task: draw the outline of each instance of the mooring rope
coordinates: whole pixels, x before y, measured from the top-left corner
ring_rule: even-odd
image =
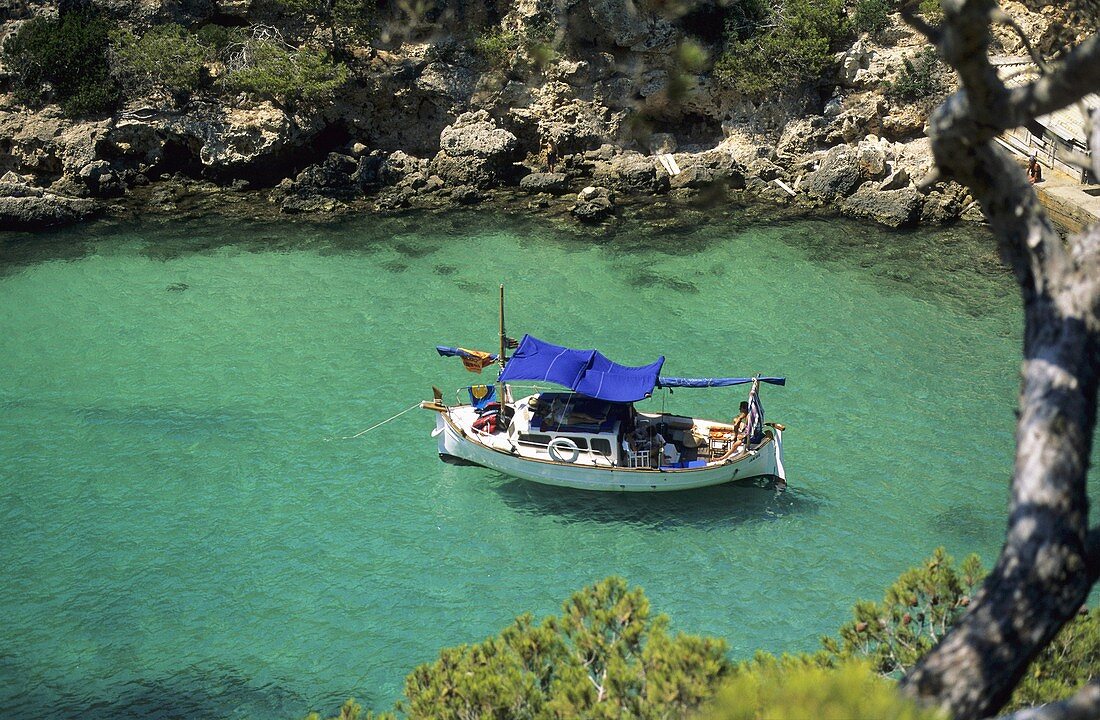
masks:
[[[325,440],[336,440],[355,439],[399,417],[412,410],[420,407],[420,403],[418,401],[417,403],[389,418],[367,428],[353,435],[333,438],[328,438]]]

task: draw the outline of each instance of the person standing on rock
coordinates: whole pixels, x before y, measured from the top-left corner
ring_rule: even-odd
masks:
[[[547,137],[543,146],[543,153],[548,172],[552,173],[555,172],[555,166],[557,158],[557,153],[555,144],[552,138]]]

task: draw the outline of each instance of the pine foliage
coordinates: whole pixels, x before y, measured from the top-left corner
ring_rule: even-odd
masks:
[[[889,676],[896,676],[907,671],[929,650],[937,643],[963,614],[985,573],[976,554],[968,556],[959,567],[941,546],[920,566],[907,570],[887,590],[882,602],[858,601],[853,608],[854,619],[840,628],[839,639],[825,636],[821,641],[825,651],[840,661],[856,658],[866,658],[876,672]]]
[[[437,662],[418,667],[406,680],[406,702],[398,706],[411,718],[608,718],[662,718],[683,716],[714,695],[718,682],[731,671],[724,642],[712,638],[670,633],[665,615],[651,616],[648,602],[640,588],[630,589],[624,579],[613,577],[577,592],[563,605],[562,615],[536,623],[530,615],[523,615],[501,633],[480,643],[443,650]]]
[[[302,106],[313,106],[330,97],[349,80],[347,67],[342,62],[335,62],[328,53],[308,46],[295,48],[283,42],[282,37],[272,28],[255,27],[251,37],[227,49],[230,55],[229,70],[222,80],[222,86],[231,91],[251,93],[274,102],[290,111]]]
[[[700,720],[752,720],[802,718],[818,720],[851,720],[855,718],[889,718],[893,720],[947,720],[946,716],[936,711],[920,708],[910,700],[900,696],[893,683],[878,676],[866,662],[846,661],[835,668],[827,668],[802,660],[787,658],[778,660],[769,656],[759,656],[753,663],[743,664],[731,680],[722,687],[715,700],[700,716]]]
[[[177,24],[168,24],[154,27],[139,38],[128,28],[121,28],[112,33],[112,70],[122,86],[131,94],[153,91],[162,91],[177,95],[187,95],[198,88],[206,72],[205,64],[212,55],[211,50],[203,45],[198,37]]]
[[[844,0],[783,0],[772,9],[765,19],[757,20],[753,12],[747,12],[745,22],[728,31],[726,48],[715,64],[714,73],[722,83],[747,95],[756,95],[817,80],[832,61],[834,43],[850,32],[850,23],[844,11]]]

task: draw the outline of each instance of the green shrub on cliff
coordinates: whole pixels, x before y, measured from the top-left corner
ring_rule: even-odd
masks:
[[[907,570],[887,590],[881,603],[858,601],[853,608],[854,619],[841,627],[838,638],[822,637],[823,651],[812,657],[814,663],[833,665],[855,660],[869,661],[871,670],[887,677],[895,677],[907,671],[962,617],[986,573],[976,555],[970,555],[959,565],[940,547],[920,566]],[[1006,711],[1052,702],[1069,697],[1100,673],[1100,607],[1070,621],[1033,662],[1006,707]]]
[[[199,87],[205,72],[205,63],[212,51],[202,45],[197,37],[178,25],[168,24],[155,27],[140,37],[127,28],[118,29],[112,33],[112,70],[124,89],[132,93],[140,93],[159,90],[179,96],[189,94]]]
[[[715,64],[714,73],[722,83],[747,95],[757,96],[782,88],[796,86],[819,78],[823,70],[832,60],[833,43],[849,32],[849,22],[844,12],[844,0],[784,0],[770,11],[770,15],[752,28],[738,26],[727,31],[726,48]]]
[[[309,17],[323,30],[328,39],[329,49],[335,56],[342,57],[346,54],[346,41],[354,37],[365,39],[373,32],[373,26],[377,19],[378,3],[374,0],[275,0],[275,4],[296,18]]]
[[[853,26],[857,33],[870,32],[875,32],[884,28],[889,24],[889,15],[892,10],[891,2],[887,0],[857,0],[853,16]]]
[[[196,33],[197,40],[210,54],[212,58],[221,58],[230,47],[244,43],[247,39],[247,31],[243,28],[209,23],[199,28]]]
[[[919,12],[924,15],[926,19],[935,21],[942,18],[943,12],[942,7],[939,0],[921,0],[918,7]]]
[[[629,589],[624,580],[612,577],[574,594],[563,606],[563,614],[537,623],[526,613],[499,634],[477,644],[444,649],[437,661],[417,667],[406,679],[405,696],[396,709],[409,718],[522,717],[557,718],[678,718],[699,710],[704,720],[810,717],[832,720],[875,717],[926,720],[942,717],[935,712],[918,709],[895,692],[892,679],[913,665],[963,614],[985,573],[974,554],[959,565],[939,547],[922,565],[904,572],[886,592],[882,603],[856,602],[853,620],[840,629],[839,638],[823,637],[821,651],[776,657],[759,651],[753,659],[732,665],[726,658],[724,640],[682,634],[670,636],[666,616],[651,617],[648,600],[639,588]],[[1005,710],[1044,704],[1071,696],[1100,672],[1100,607],[1076,616],[1035,660]],[[363,714],[360,706],[350,699],[333,720],[392,720],[394,715]]]
[[[119,88],[109,74],[108,57],[110,23],[95,11],[80,10],[65,13],[55,18],[40,17],[27,21],[5,40],[2,51],[4,62],[14,76],[14,88],[17,99],[24,104],[39,105],[53,101],[59,102],[64,114],[73,117],[91,115],[109,111],[116,107],[120,98]]]
[[[473,41],[473,50],[493,68],[505,68],[521,46],[521,37],[514,32],[495,27],[482,34],[475,37]]]
[[[946,86],[941,78],[943,67],[933,46],[927,46],[911,58],[903,58],[903,68],[894,82],[884,82],[885,94],[889,99],[912,102],[924,99],[934,99],[945,91]]]
[[[284,44],[280,38],[254,36],[231,51],[230,69],[222,80],[223,87],[231,91],[252,93],[269,100],[292,112],[303,106],[312,106],[332,96],[348,79],[348,71],[343,63],[335,61],[325,52],[309,47],[293,48]]]
[[[1083,686],[1100,675],[1100,606],[1080,614],[1064,627],[1050,644],[1043,650],[1030,667],[1003,710],[1007,712],[1064,699],[1073,695]]]

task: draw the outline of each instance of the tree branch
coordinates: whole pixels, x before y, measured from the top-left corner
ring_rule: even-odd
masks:
[[[1017,126],[1023,114],[1052,110],[1055,99],[1067,103],[1100,85],[1100,43],[1090,38],[1057,69],[1034,82],[1023,95],[1006,88],[989,61],[990,24],[999,12],[993,0],[943,0],[944,18],[936,47],[961,78],[962,88],[937,109],[929,122],[929,135],[938,168],[968,186],[985,211],[1001,252],[1020,284],[1025,316],[1024,354],[1009,521],[1002,553],[965,617],[903,678],[902,688],[922,700],[945,709],[957,720],[990,716],[1006,702],[1031,661],[1076,613],[1096,580],[1094,538],[1087,530],[1086,476],[1095,426],[1100,357],[1100,239],[1095,228],[1066,248],[1018,165],[991,140],[1000,129]],[[1092,58],[1096,68],[1082,69],[1084,58]]]
[[[998,718],[998,720],[1094,720],[1100,716],[1100,677],[1085,685],[1078,693],[1066,700],[1021,710],[1011,714]]]

